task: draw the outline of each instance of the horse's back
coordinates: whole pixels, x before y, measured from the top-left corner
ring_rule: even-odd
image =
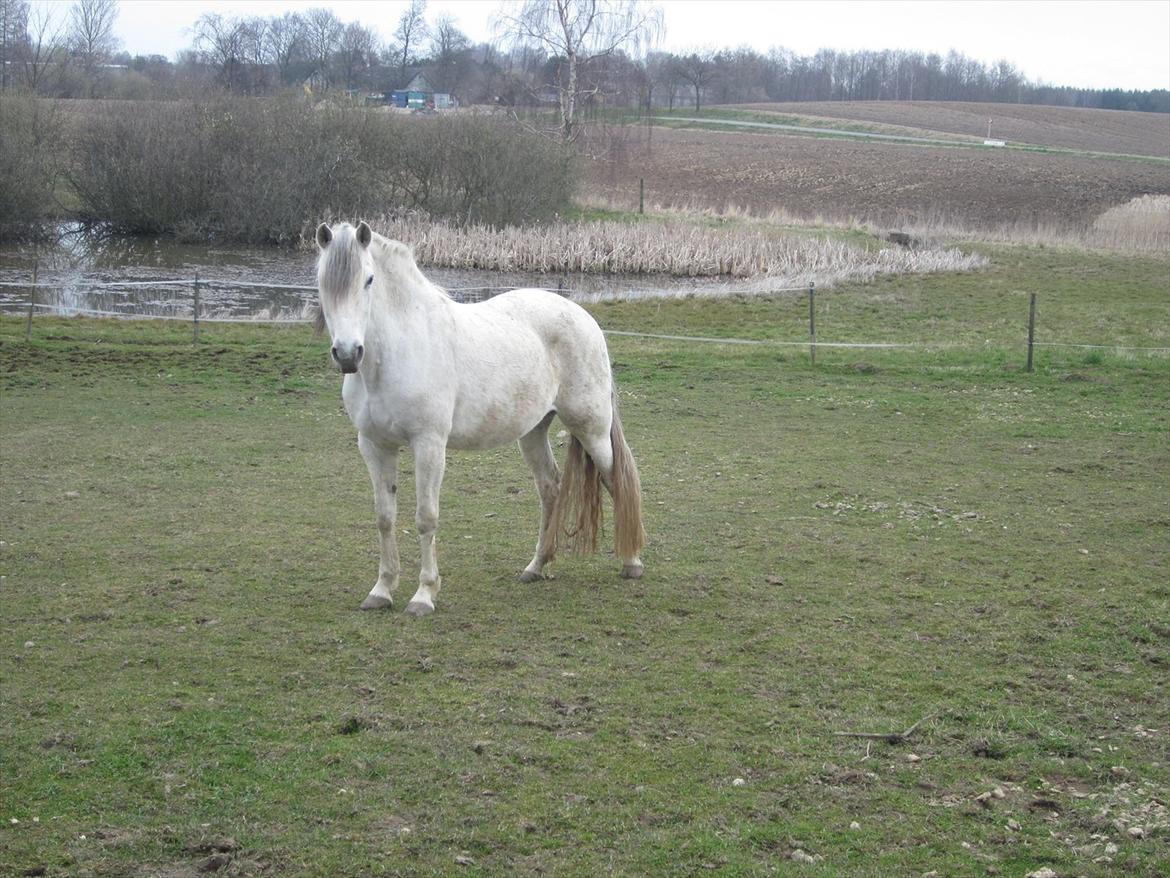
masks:
[[[512,290],[471,306],[484,312],[505,315],[533,328],[544,338],[554,341],[567,337],[579,343],[586,340],[603,340],[603,336],[596,322],[585,309],[563,296],[542,289],[522,288]]]
[[[488,447],[518,438],[533,428],[551,410],[568,413],[571,418],[578,410],[597,411],[609,396],[609,366],[603,333],[589,314],[579,306],[545,290],[526,289],[512,291],[477,304],[450,304],[453,383],[450,447],[459,448]]]
[[[548,408],[556,409],[566,422],[603,419],[607,431],[610,406],[611,378],[609,359],[604,335],[594,318],[582,307],[563,297],[545,290],[525,288],[513,290],[480,303],[459,307],[469,331],[465,337],[475,351],[468,351],[468,359],[482,363],[497,360],[501,367],[495,377],[502,378],[512,370],[507,366],[523,364],[521,383],[528,385],[528,391],[516,390],[522,398],[538,386],[549,389]]]
[[[476,306],[503,315],[537,335],[562,382],[572,381],[576,377],[609,385],[610,366],[604,335],[596,321],[584,308],[568,299],[546,290],[525,288],[509,291]]]

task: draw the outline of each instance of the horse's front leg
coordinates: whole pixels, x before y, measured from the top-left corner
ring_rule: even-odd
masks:
[[[434,600],[440,590],[441,582],[437,562],[435,543],[439,513],[439,495],[445,467],[445,438],[432,436],[418,439],[411,444],[414,458],[417,505],[416,510],[416,523],[420,544],[420,567],[419,588],[405,609],[406,613],[415,616],[424,616],[434,612]]]
[[[373,487],[378,528],[380,533],[380,553],[379,574],[373,588],[360,607],[365,610],[386,608],[392,606],[394,592],[398,585],[400,566],[395,528],[397,513],[397,473],[399,448],[391,446],[382,446],[359,433],[358,445],[369,471]]]

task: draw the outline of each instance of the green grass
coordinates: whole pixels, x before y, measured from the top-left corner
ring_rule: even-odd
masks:
[[[0,873],[44,867],[46,875],[195,875],[222,846],[229,873],[298,875],[597,874],[1019,875],[1046,864],[1062,875],[1156,874],[1165,863],[1170,576],[1170,366],[1166,357],[1045,348],[1032,375],[1022,372],[1025,291],[1039,292],[1041,337],[1166,345],[1166,263],[999,248],[991,270],[968,276],[890,279],[824,294],[821,336],[929,341],[926,351],[820,351],[815,369],[800,349],[685,344],[611,336],[627,434],[641,465],[651,538],[642,582],[621,582],[613,558],[560,559],[552,581],[522,586],[514,578],[532,553],[537,511],[531,482],[515,448],[450,456],[438,549],[446,586],[430,619],[357,611],[377,567],[371,492],[322,342],[303,328],[208,326],[197,346],[183,325],[37,318],[29,344],[19,318],[0,319],[1,551]],[[798,298],[605,304],[594,311],[608,328],[800,340],[807,308]],[[903,730],[928,717],[901,746],[833,734]],[[411,531],[413,492],[406,454],[399,526]],[[403,600],[412,592],[418,546],[405,536]],[[794,863],[796,848],[823,860]]]

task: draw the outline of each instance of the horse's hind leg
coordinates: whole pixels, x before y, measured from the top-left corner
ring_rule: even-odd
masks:
[[[378,445],[359,433],[358,445],[369,470],[374,492],[377,523],[380,534],[380,553],[379,574],[374,586],[360,607],[365,610],[386,608],[392,605],[394,591],[398,585],[399,571],[399,556],[396,541],[395,526],[397,510],[397,474],[398,448]]]
[[[558,523],[554,521],[560,474],[548,440],[548,430],[554,414],[550,411],[535,428],[518,440],[523,457],[532,471],[541,504],[541,524],[535,553],[532,560],[520,575],[521,582],[530,582],[542,579],[544,565],[553,560],[556,551]]]

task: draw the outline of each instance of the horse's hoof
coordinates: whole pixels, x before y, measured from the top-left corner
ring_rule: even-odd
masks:
[[[374,610],[388,608],[392,607],[392,599],[383,596],[370,594],[365,599],[360,606],[360,610]]]
[[[623,564],[620,574],[621,577],[627,579],[640,579],[643,575],[644,567],[641,563],[636,564]]]
[[[412,601],[405,607],[404,614],[419,618],[426,616],[434,612],[434,606],[420,601]]]
[[[518,575],[519,581],[523,583],[530,583],[542,580],[545,578],[541,573],[531,571],[526,569]]]

